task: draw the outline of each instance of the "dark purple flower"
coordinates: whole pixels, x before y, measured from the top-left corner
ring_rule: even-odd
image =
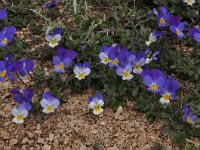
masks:
[[[182,109],[183,115],[183,121],[190,124],[195,124],[195,120],[197,119],[197,116],[192,114],[190,111],[190,107],[188,105],[184,105]]]
[[[22,64],[22,68],[19,68],[18,74],[19,73],[21,77],[24,77],[28,72],[32,70],[34,66],[34,62],[32,60],[28,60],[28,59],[23,58],[19,60]]]
[[[182,32],[185,28],[185,24],[183,22],[182,23],[180,18],[175,16],[171,16],[170,19],[170,30],[171,32],[176,34],[179,38],[183,38],[184,37],[184,33]]]
[[[108,66],[111,68],[116,69],[120,64],[124,64],[122,63],[124,62],[126,57],[128,54],[128,50],[125,48],[120,48],[119,45],[115,44],[112,48],[108,54],[108,57],[111,61]]]
[[[191,36],[195,41],[200,42],[200,25],[197,26],[193,28],[189,29],[189,34],[188,32],[189,36]]]
[[[141,51],[141,52],[137,54],[133,52],[131,53],[129,53],[128,59],[130,64],[133,66],[133,72],[136,74],[141,74],[142,70],[143,71],[142,67],[146,64],[146,60],[145,56],[146,58],[146,53],[143,51]]]
[[[7,13],[5,9],[1,9],[0,12],[0,19],[4,19],[7,15]]]
[[[77,54],[72,50],[66,50],[62,47],[59,47],[57,50],[57,56],[56,54],[53,58],[53,63],[55,66],[54,71],[59,73],[63,73],[65,72],[65,68],[66,68],[71,64],[72,60],[74,60],[76,58]]]
[[[6,77],[6,68],[5,61],[0,61],[0,81],[4,81],[4,80]]]
[[[3,29],[0,33],[0,47],[4,47],[8,45],[8,43],[10,43],[13,39],[14,33],[16,32],[16,28],[14,27],[7,27],[3,28]]]
[[[165,77],[164,77],[162,72],[160,70],[156,69],[151,70],[145,69],[141,74],[142,79],[144,84],[148,87],[147,90],[154,92],[152,93],[156,93],[160,92],[162,87],[165,83]]]
[[[164,7],[160,7],[159,10],[160,8],[160,12],[159,12],[155,9],[153,10],[155,15],[157,16],[158,24],[160,27],[164,27],[168,26],[170,15],[166,8]]]
[[[31,105],[30,102],[33,96],[33,91],[31,89],[27,88],[22,90],[19,90],[15,88],[11,90],[11,94],[12,93],[14,97],[14,101],[18,104],[19,107],[23,107],[24,108],[28,111],[31,109]]]
[[[102,46],[101,48],[100,46],[100,51],[99,55],[98,55],[101,60],[101,64],[102,63],[106,65],[111,62],[111,61],[108,56],[108,55],[112,48],[111,46]]]
[[[179,83],[176,81],[170,78],[166,78],[166,80],[165,84],[161,87],[161,91],[160,93],[162,97],[160,99],[160,103],[163,104],[167,104],[171,101],[175,99],[177,90],[179,89]]]
[[[56,5],[55,6],[56,0],[50,0],[50,1],[44,4],[43,7],[44,8],[48,9],[51,8],[55,7]]]

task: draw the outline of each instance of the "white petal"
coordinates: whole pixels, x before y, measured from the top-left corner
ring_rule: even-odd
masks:
[[[12,114],[13,116],[17,116],[19,113],[17,108],[13,108],[12,110]]]
[[[48,114],[52,112],[54,112],[54,108],[52,111],[48,111],[47,108],[47,107],[43,109],[42,112]]]
[[[83,69],[83,72],[85,76],[88,76],[90,74],[91,70],[90,68],[87,68]]]
[[[49,104],[48,100],[47,99],[43,99],[40,101],[40,105],[44,108],[46,108]]]
[[[78,75],[81,71],[79,67],[77,65],[76,68],[75,66],[73,70],[76,75]]]
[[[21,113],[24,119],[25,118],[28,116],[28,111],[25,109],[21,111]]]
[[[53,107],[53,108],[57,108],[60,104],[60,101],[58,99],[54,99],[52,103],[51,103]]]
[[[52,36],[48,35],[46,35],[45,38],[49,43],[53,38]]]
[[[57,40],[55,41],[60,41],[61,39],[61,35],[59,34],[58,34],[53,37]]]
[[[159,101],[161,104],[169,104],[170,103],[170,99],[169,101],[165,101],[163,97],[161,97]]]
[[[89,108],[94,109],[95,103],[94,102],[90,102],[89,104]]]
[[[98,106],[102,107],[104,105],[104,101],[102,100],[98,100],[97,103]]]
[[[107,54],[103,52],[102,51],[99,55],[99,57],[102,61],[106,56],[107,58]]]

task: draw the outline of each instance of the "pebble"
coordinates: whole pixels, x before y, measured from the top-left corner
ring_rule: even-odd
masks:
[[[51,148],[52,147],[48,145],[44,145],[42,148],[42,150],[50,150]]]
[[[49,136],[49,141],[53,141],[55,136],[54,134],[50,133]]]
[[[4,140],[6,140],[10,138],[9,133],[5,131],[1,131],[1,138],[2,136]]]
[[[9,143],[10,143],[11,146],[17,144],[18,143],[18,139],[11,139]]]
[[[42,138],[38,138],[37,143],[44,144],[45,140]]]
[[[25,144],[30,140],[28,138],[24,138],[21,143],[21,144]]]

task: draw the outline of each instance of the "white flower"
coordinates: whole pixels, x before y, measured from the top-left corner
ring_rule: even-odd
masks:
[[[75,74],[75,77],[79,79],[80,80],[84,79],[84,78],[90,74],[91,70],[91,69],[87,67],[87,68],[76,66],[75,66],[73,70]]]
[[[195,2],[195,0],[183,0],[184,3],[187,3],[187,5],[192,6]]]
[[[61,39],[61,35],[60,34],[52,35],[48,35],[50,34],[46,35],[45,39],[49,42],[49,46],[53,48],[59,45],[58,44],[58,43]]]
[[[12,111],[12,115],[15,116],[12,121],[18,124],[22,124],[24,122],[24,118],[26,118],[28,114],[28,111],[26,109],[22,108],[13,108]]]
[[[117,68],[116,72],[120,77],[121,75],[123,80],[128,80],[128,81],[132,79],[133,77],[132,73],[131,75],[132,67],[130,65],[126,65],[124,68],[120,67]]]

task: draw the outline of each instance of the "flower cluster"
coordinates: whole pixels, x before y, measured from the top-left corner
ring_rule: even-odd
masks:
[[[19,78],[17,77],[23,77],[29,72],[33,69],[34,65],[34,62],[31,60],[26,59],[24,58],[17,60],[13,60],[12,54],[8,54],[4,60],[0,61],[0,81],[4,81],[5,78],[8,77],[8,79],[13,80],[11,81],[16,80]]]
[[[147,86],[147,90],[148,90],[154,93],[154,94],[158,93],[162,96],[159,101],[160,101],[161,104],[169,104],[170,102],[171,101],[175,99],[177,90],[179,89],[179,85],[178,82],[169,77],[170,76],[165,77],[161,71],[157,69],[155,69],[151,70],[147,69],[142,72],[141,77],[143,81],[143,83]]]
[[[154,8],[153,11],[157,18],[159,28],[160,27],[165,27],[169,26],[169,28],[172,34],[176,35],[179,39],[183,38],[185,35],[184,31],[185,29],[185,23],[181,22],[181,19],[177,16],[173,16],[169,13],[165,7],[161,7],[160,7],[158,12],[158,10]],[[200,42],[200,25],[198,25],[194,27],[189,29],[188,35],[194,39],[195,41]],[[156,31],[158,32],[154,32],[150,33],[148,42],[147,40],[146,43],[147,47],[148,46],[152,43],[158,40],[156,39],[162,34],[158,33],[160,34],[156,33],[161,31]],[[184,1],[184,2],[191,6],[192,6],[193,3],[195,3],[195,1],[189,0],[191,1],[185,0]]]
[[[183,121],[190,124],[195,124],[195,120],[197,119],[197,116],[192,114],[190,109],[188,105],[184,105],[182,109],[183,115]]]
[[[130,51],[129,51],[125,48],[120,48],[119,45],[116,44],[112,46],[103,46],[100,48],[100,52],[99,57],[101,59],[101,63],[102,63],[109,66],[111,68],[120,76],[122,76],[122,79],[125,80],[131,80],[133,77],[134,76],[130,73],[140,74],[146,66],[146,64],[151,62],[153,60],[157,60],[157,57],[156,57],[159,52],[157,52],[152,55],[152,53],[150,50],[144,51],[137,53]]]
[[[6,10],[5,9],[1,9],[0,12],[0,19],[2,19],[6,18],[7,14]]]

